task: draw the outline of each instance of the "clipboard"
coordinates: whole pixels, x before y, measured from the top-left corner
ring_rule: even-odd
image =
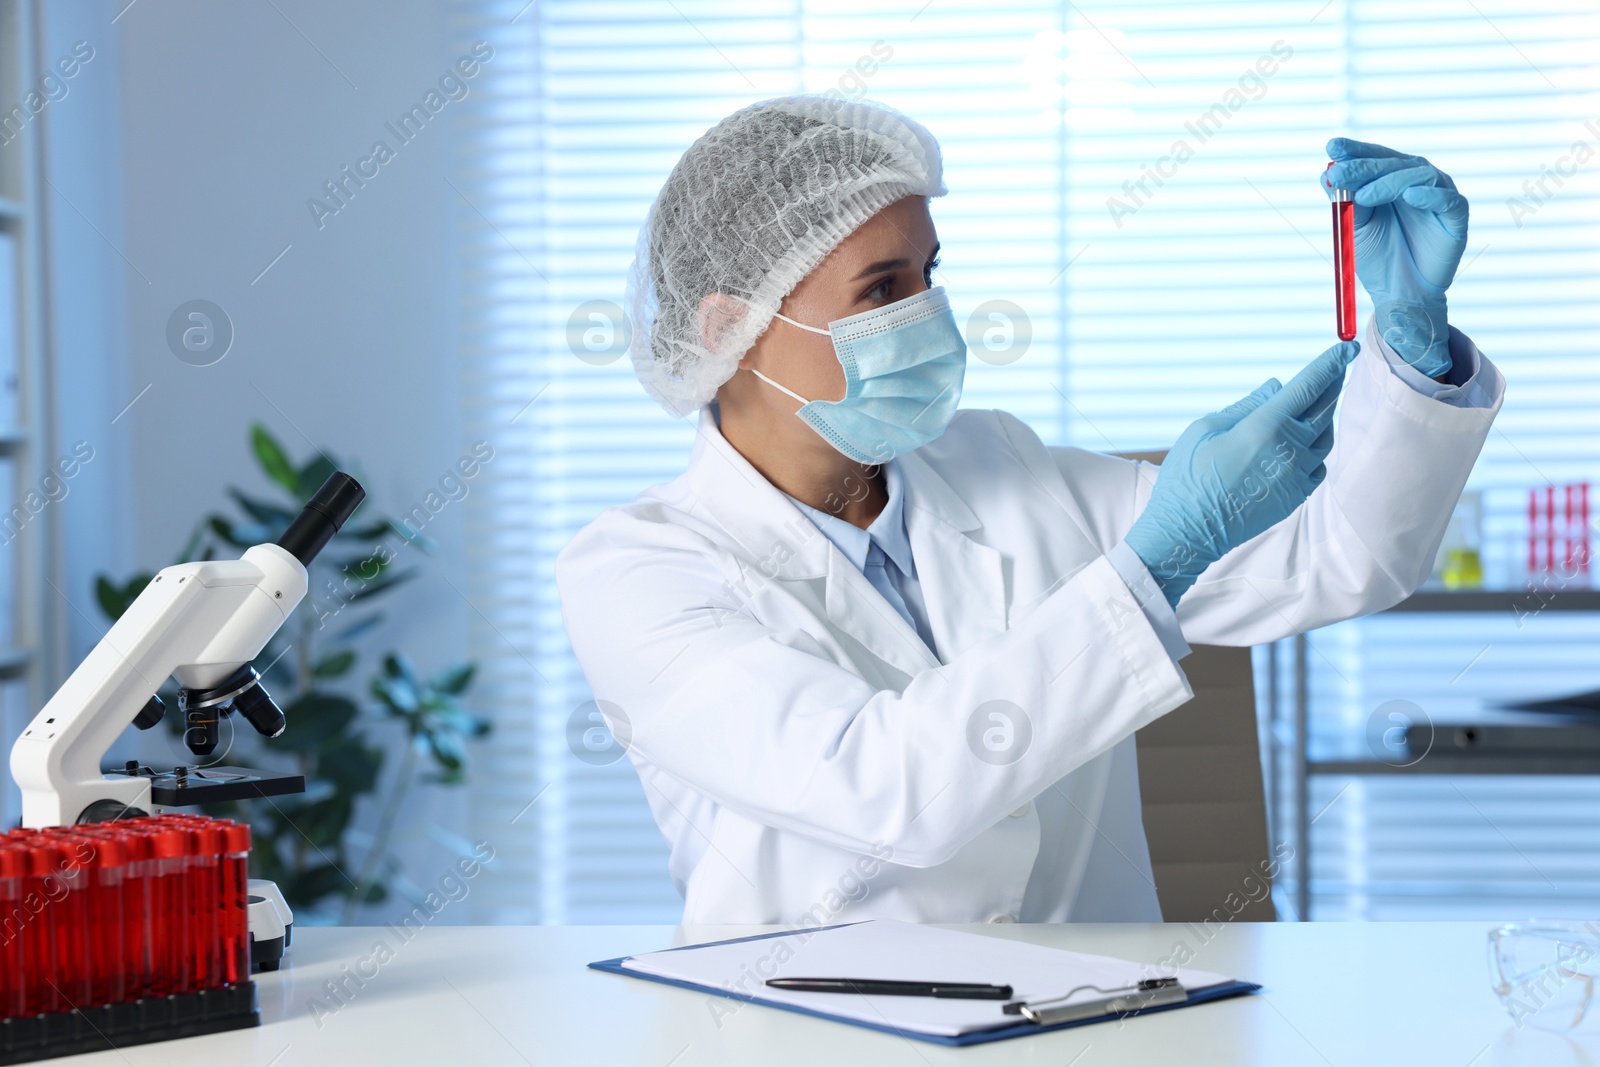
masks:
[[[1108,987],[1065,1005],[1059,1003],[1068,987],[1084,986],[1071,972],[1114,966],[1138,972],[1140,964],[1019,942],[886,920],[764,933],[589,963],[589,968],[871,1029],[936,1044],[956,1047],[992,1042],[1192,1006],[1257,992],[1261,985],[1192,970],[1185,975],[1200,982],[1181,983],[1173,976],[1147,980],[1150,989]],[[671,965],[673,955],[799,936],[807,937],[875,924],[928,932],[922,935],[887,930],[906,944],[927,936],[935,951],[958,944],[949,938],[977,939],[992,956],[1014,950],[1018,956],[1029,955],[1035,965],[1046,958],[1039,953],[1056,954],[1063,977],[1057,987],[1020,988],[1014,1003],[939,1000],[936,1007],[927,1006],[931,998],[870,998],[881,1005],[891,1000],[914,1002],[923,1014],[957,1010],[992,1013],[994,1024],[955,1033],[928,1032],[903,1019],[863,1017],[862,1012],[847,1013],[844,1009],[868,1000],[844,994],[788,995],[760,984],[745,990],[640,969],[643,962]],[[952,981],[980,977],[962,972],[937,976]],[[803,948],[795,954],[803,963]],[[1001,976],[986,973],[984,980]]]

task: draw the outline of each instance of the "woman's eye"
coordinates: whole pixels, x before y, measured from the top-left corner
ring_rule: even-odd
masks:
[[[894,278],[890,277],[876,285],[865,294],[867,298],[875,300],[883,300],[887,299],[894,282]]]
[[[940,260],[936,258],[929,263],[925,268],[924,273],[925,284],[932,285],[932,273],[939,268],[941,264]]]

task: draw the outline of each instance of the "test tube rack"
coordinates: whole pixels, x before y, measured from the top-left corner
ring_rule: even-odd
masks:
[[[0,1064],[12,1064],[259,1025],[255,986],[251,979],[247,903],[248,825],[192,813],[168,813],[99,823],[14,830],[0,834]]]

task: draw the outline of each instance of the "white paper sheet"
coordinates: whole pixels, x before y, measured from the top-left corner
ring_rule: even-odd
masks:
[[[1060,996],[1080,985],[1091,984],[1110,989],[1169,974],[1142,963],[1057,949],[1012,940],[890,920],[872,920],[853,925],[728,944],[689,947],[632,956],[621,964],[627,970],[726,990],[768,1001],[797,1006],[848,1019],[931,1035],[950,1036],[1014,1025],[1024,1020],[1001,1012],[1003,1001],[795,992],[765,986],[768,977],[832,977],[1010,984],[1015,999],[1038,1000]],[[1174,973],[1189,991],[1231,981],[1226,975],[1180,967]],[[1064,1004],[1104,997],[1087,990]]]

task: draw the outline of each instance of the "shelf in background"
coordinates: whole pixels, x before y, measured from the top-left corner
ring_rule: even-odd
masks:
[[[1428,589],[1419,591],[1386,611],[1393,612],[1430,612],[1439,613],[1468,612],[1483,613],[1505,611],[1521,615],[1549,611],[1600,611],[1600,589],[1584,587],[1564,588],[1553,586],[1544,589],[1462,590]]]
[[[1600,753],[1586,752],[1486,756],[1451,752],[1431,752],[1414,763],[1398,766],[1379,760],[1319,760],[1306,762],[1306,774],[1316,776],[1559,775],[1600,775]]]
[[[22,205],[18,201],[5,197],[0,197],[0,220],[20,220],[24,213]]]

